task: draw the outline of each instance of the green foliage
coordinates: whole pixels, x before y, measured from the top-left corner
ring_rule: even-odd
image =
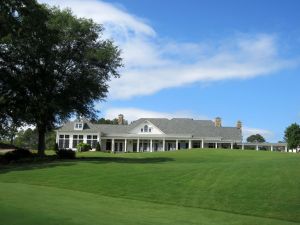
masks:
[[[4,121],[4,118],[2,122],[0,118],[0,140],[6,142],[10,142],[8,143],[13,144],[14,139],[18,131],[17,129],[18,127],[17,123],[14,123],[13,121],[6,118]]]
[[[80,142],[82,143],[79,143],[76,147],[78,151],[83,152],[88,151],[92,149],[90,145],[86,143]]]
[[[96,149],[96,151],[101,151],[101,146],[99,142],[97,142]]]
[[[108,124],[117,125],[118,123],[118,119],[116,118],[112,120],[103,118],[99,118],[101,119],[91,119],[91,122],[97,124]],[[124,120],[124,125],[128,125],[128,121],[126,120]]]
[[[98,119],[92,119],[91,122],[97,124],[117,124],[117,120],[113,120],[102,118]]]
[[[12,151],[11,151],[4,154],[3,158],[4,162],[18,161],[18,160],[26,158],[31,158],[35,156],[28,150],[26,149],[17,149]]]
[[[34,150],[36,150],[38,146],[38,131],[35,129],[27,128],[29,129],[19,131],[16,135],[16,137],[14,141],[15,145],[22,148],[26,148]],[[46,133],[46,148],[49,149],[53,149],[55,145],[56,137],[56,135],[54,131],[51,131]]]
[[[15,145],[22,148],[33,149],[37,149],[38,137],[37,130],[35,129],[27,128],[29,129],[19,131],[17,134],[17,136],[14,142],[15,142]]]
[[[237,143],[234,143],[233,145],[233,149],[239,149],[239,145],[238,147]]]
[[[54,147],[54,151],[57,152],[59,149],[58,143],[55,143]]]
[[[56,132],[54,131],[47,131],[45,137],[45,145],[46,149],[52,150],[55,146],[56,140]]]
[[[11,112],[11,116],[27,124],[36,126],[39,135],[38,142],[39,154],[44,154],[45,144],[45,133],[53,128],[55,124],[77,113],[87,117],[95,116],[94,102],[105,99],[108,92],[108,83],[112,78],[119,77],[118,68],[122,66],[119,49],[111,41],[102,39],[103,27],[89,19],[78,18],[69,10],[61,10],[57,8],[49,8],[32,0],[20,0],[16,1],[2,0],[1,5],[0,62],[0,118],[5,118]]]
[[[70,149],[58,149],[60,150],[56,151],[56,155],[57,155],[59,159],[75,159],[76,157],[76,152]]]
[[[254,134],[256,135],[252,135],[247,138],[247,142],[254,143],[263,143],[267,141],[265,139],[262,135],[258,134]]]
[[[294,123],[287,127],[285,131],[285,136],[284,138],[288,145],[289,150],[290,149],[294,149],[300,146],[300,126],[296,123]]]

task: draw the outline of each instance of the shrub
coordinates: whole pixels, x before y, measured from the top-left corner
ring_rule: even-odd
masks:
[[[96,149],[96,151],[101,151],[101,147],[99,142],[97,142]]]
[[[55,143],[54,147],[54,151],[57,152],[59,149],[58,143]]]
[[[11,151],[4,154],[3,159],[4,161],[9,162],[13,161],[17,161],[24,158],[33,158],[34,156],[35,155],[28,150],[26,149],[17,149],[12,151]]]
[[[238,147],[237,143],[234,143],[233,145],[233,149],[239,149],[239,145]]]
[[[60,150],[56,151],[56,153],[58,157],[58,158],[63,159],[72,159],[76,158],[76,152],[70,149],[58,149]]]
[[[88,144],[84,143],[80,143],[76,146],[77,148],[77,150],[83,152],[91,150],[91,146]]]

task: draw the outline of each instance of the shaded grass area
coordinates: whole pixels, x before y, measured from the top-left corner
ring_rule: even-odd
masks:
[[[178,211],[183,211],[191,217],[197,218],[196,222],[187,218],[185,223],[176,223],[180,224],[216,224],[211,220],[205,221],[206,215],[202,209],[209,209],[211,213],[217,213],[215,210],[224,212],[220,217],[219,224],[259,224],[266,224],[270,222],[261,222],[262,217],[282,220],[279,224],[284,224],[283,220],[300,222],[300,177],[299,173],[300,165],[300,155],[271,152],[239,151],[227,150],[194,150],[190,151],[166,152],[159,153],[109,154],[94,152],[80,153],[77,160],[45,163],[31,165],[7,166],[0,169],[0,182],[12,185],[8,190],[20,193],[19,198],[23,202],[26,197],[18,188],[24,184],[46,186],[53,189],[54,200],[60,201],[61,196],[55,197],[55,190],[68,189],[75,191],[80,191],[80,196],[74,197],[79,207],[79,213],[84,209],[82,201],[82,192],[96,195],[100,198],[109,198],[103,196],[111,196],[114,200],[122,201],[115,207],[106,205],[108,211],[120,211],[127,210],[128,219],[123,224],[139,220],[145,215],[133,212],[140,207],[137,201],[147,205],[155,204],[149,208],[150,215],[156,207],[163,207],[162,211],[166,216],[160,221],[147,219],[135,224],[147,224],[151,222],[157,224],[164,224],[163,221],[173,221],[174,214],[168,212],[171,207],[179,207]],[[226,220],[225,212],[232,213],[229,217],[236,217],[237,222]],[[1,206],[5,206],[8,199],[1,197]],[[102,210],[104,204],[100,201],[95,206]],[[238,218],[237,214],[256,216]],[[14,203],[10,203],[15,207],[19,207],[17,198]],[[103,224],[109,224],[110,219],[105,219]],[[66,204],[76,204],[64,200]],[[100,213],[98,217],[100,219],[104,216]],[[70,192],[63,190],[66,195]],[[132,199],[139,200],[131,203]],[[79,215],[85,217],[84,212]],[[177,224],[174,222],[165,224]],[[79,216],[74,212],[75,217]],[[257,217],[257,223],[254,222]]]
[[[0,191],[8,194],[6,198],[0,197],[1,223],[13,225],[22,224],[39,224],[66,225],[105,224],[109,225],[128,224],[166,224],[182,225],[189,224],[208,224],[213,225],[226,224],[231,225],[238,224],[251,225],[255,224],[274,225],[292,225],[296,223],[264,218],[252,217],[195,208],[191,208],[147,202],[108,197],[84,192],[72,191],[67,191],[63,189],[23,184],[17,184],[1,183],[0,187]],[[16,217],[16,213],[23,216]],[[24,200],[20,205],[20,199]]]

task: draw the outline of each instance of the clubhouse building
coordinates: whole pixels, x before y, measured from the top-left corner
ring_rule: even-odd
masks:
[[[248,146],[252,145],[257,151],[263,144],[242,143],[242,124],[239,120],[235,127],[222,127],[221,118],[217,117],[215,121],[209,120],[197,120],[186,118],[175,118],[171,119],[163,118],[141,118],[128,125],[124,125],[124,117],[121,113],[118,117],[118,125],[96,124],[84,119],[79,119],[65,123],[62,127],[57,130],[56,140],[61,150],[63,148],[76,150],[77,145],[81,142],[88,143],[94,150],[99,142],[102,150],[114,152],[145,152],[168,151],[196,148],[226,148],[230,149],[237,148],[243,149]],[[269,147],[272,152],[274,148],[284,148],[286,144],[274,144],[264,143],[264,146]]]

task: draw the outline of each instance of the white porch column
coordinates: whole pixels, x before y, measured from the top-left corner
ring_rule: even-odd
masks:
[[[83,135],[83,143],[87,143],[87,135]]]
[[[178,139],[176,139],[176,150],[178,150]]]
[[[154,140],[150,139],[150,152],[153,152],[153,141]]]
[[[111,151],[113,154],[115,147],[114,149],[115,145],[115,141],[116,140],[112,139],[111,147]]]
[[[233,149],[233,142],[231,142],[231,149]]]
[[[56,142],[58,145],[59,141],[59,134],[57,130],[56,132]]]
[[[242,150],[246,149],[245,148],[244,144],[242,144]]]
[[[165,139],[163,139],[163,151],[165,151]]]
[[[272,152],[274,150],[273,147],[273,145],[270,146]]]
[[[258,151],[259,150],[259,146],[257,144],[256,146],[256,150]]]
[[[127,139],[125,139],[124,150],[125,154],[127,151]]]
[[[138,137],[137,142],[137,152],[140,152],[140,139]]]
[[[201,142],[201,147],[203,150],[204,146],[204,139],[202,139]]]
[[[73,135],[70,134],[69,137],[69,148],[73,148]]]
[[[193,140],[189,139],[189,149],[193,148],[192,147],[192,141]]]
[[[286,145],[285,148],[285,152],[288,152],[288,149]]]
[[[215,149],[219,148],[218,147],[218,143],[216,141],[215,145]]]

